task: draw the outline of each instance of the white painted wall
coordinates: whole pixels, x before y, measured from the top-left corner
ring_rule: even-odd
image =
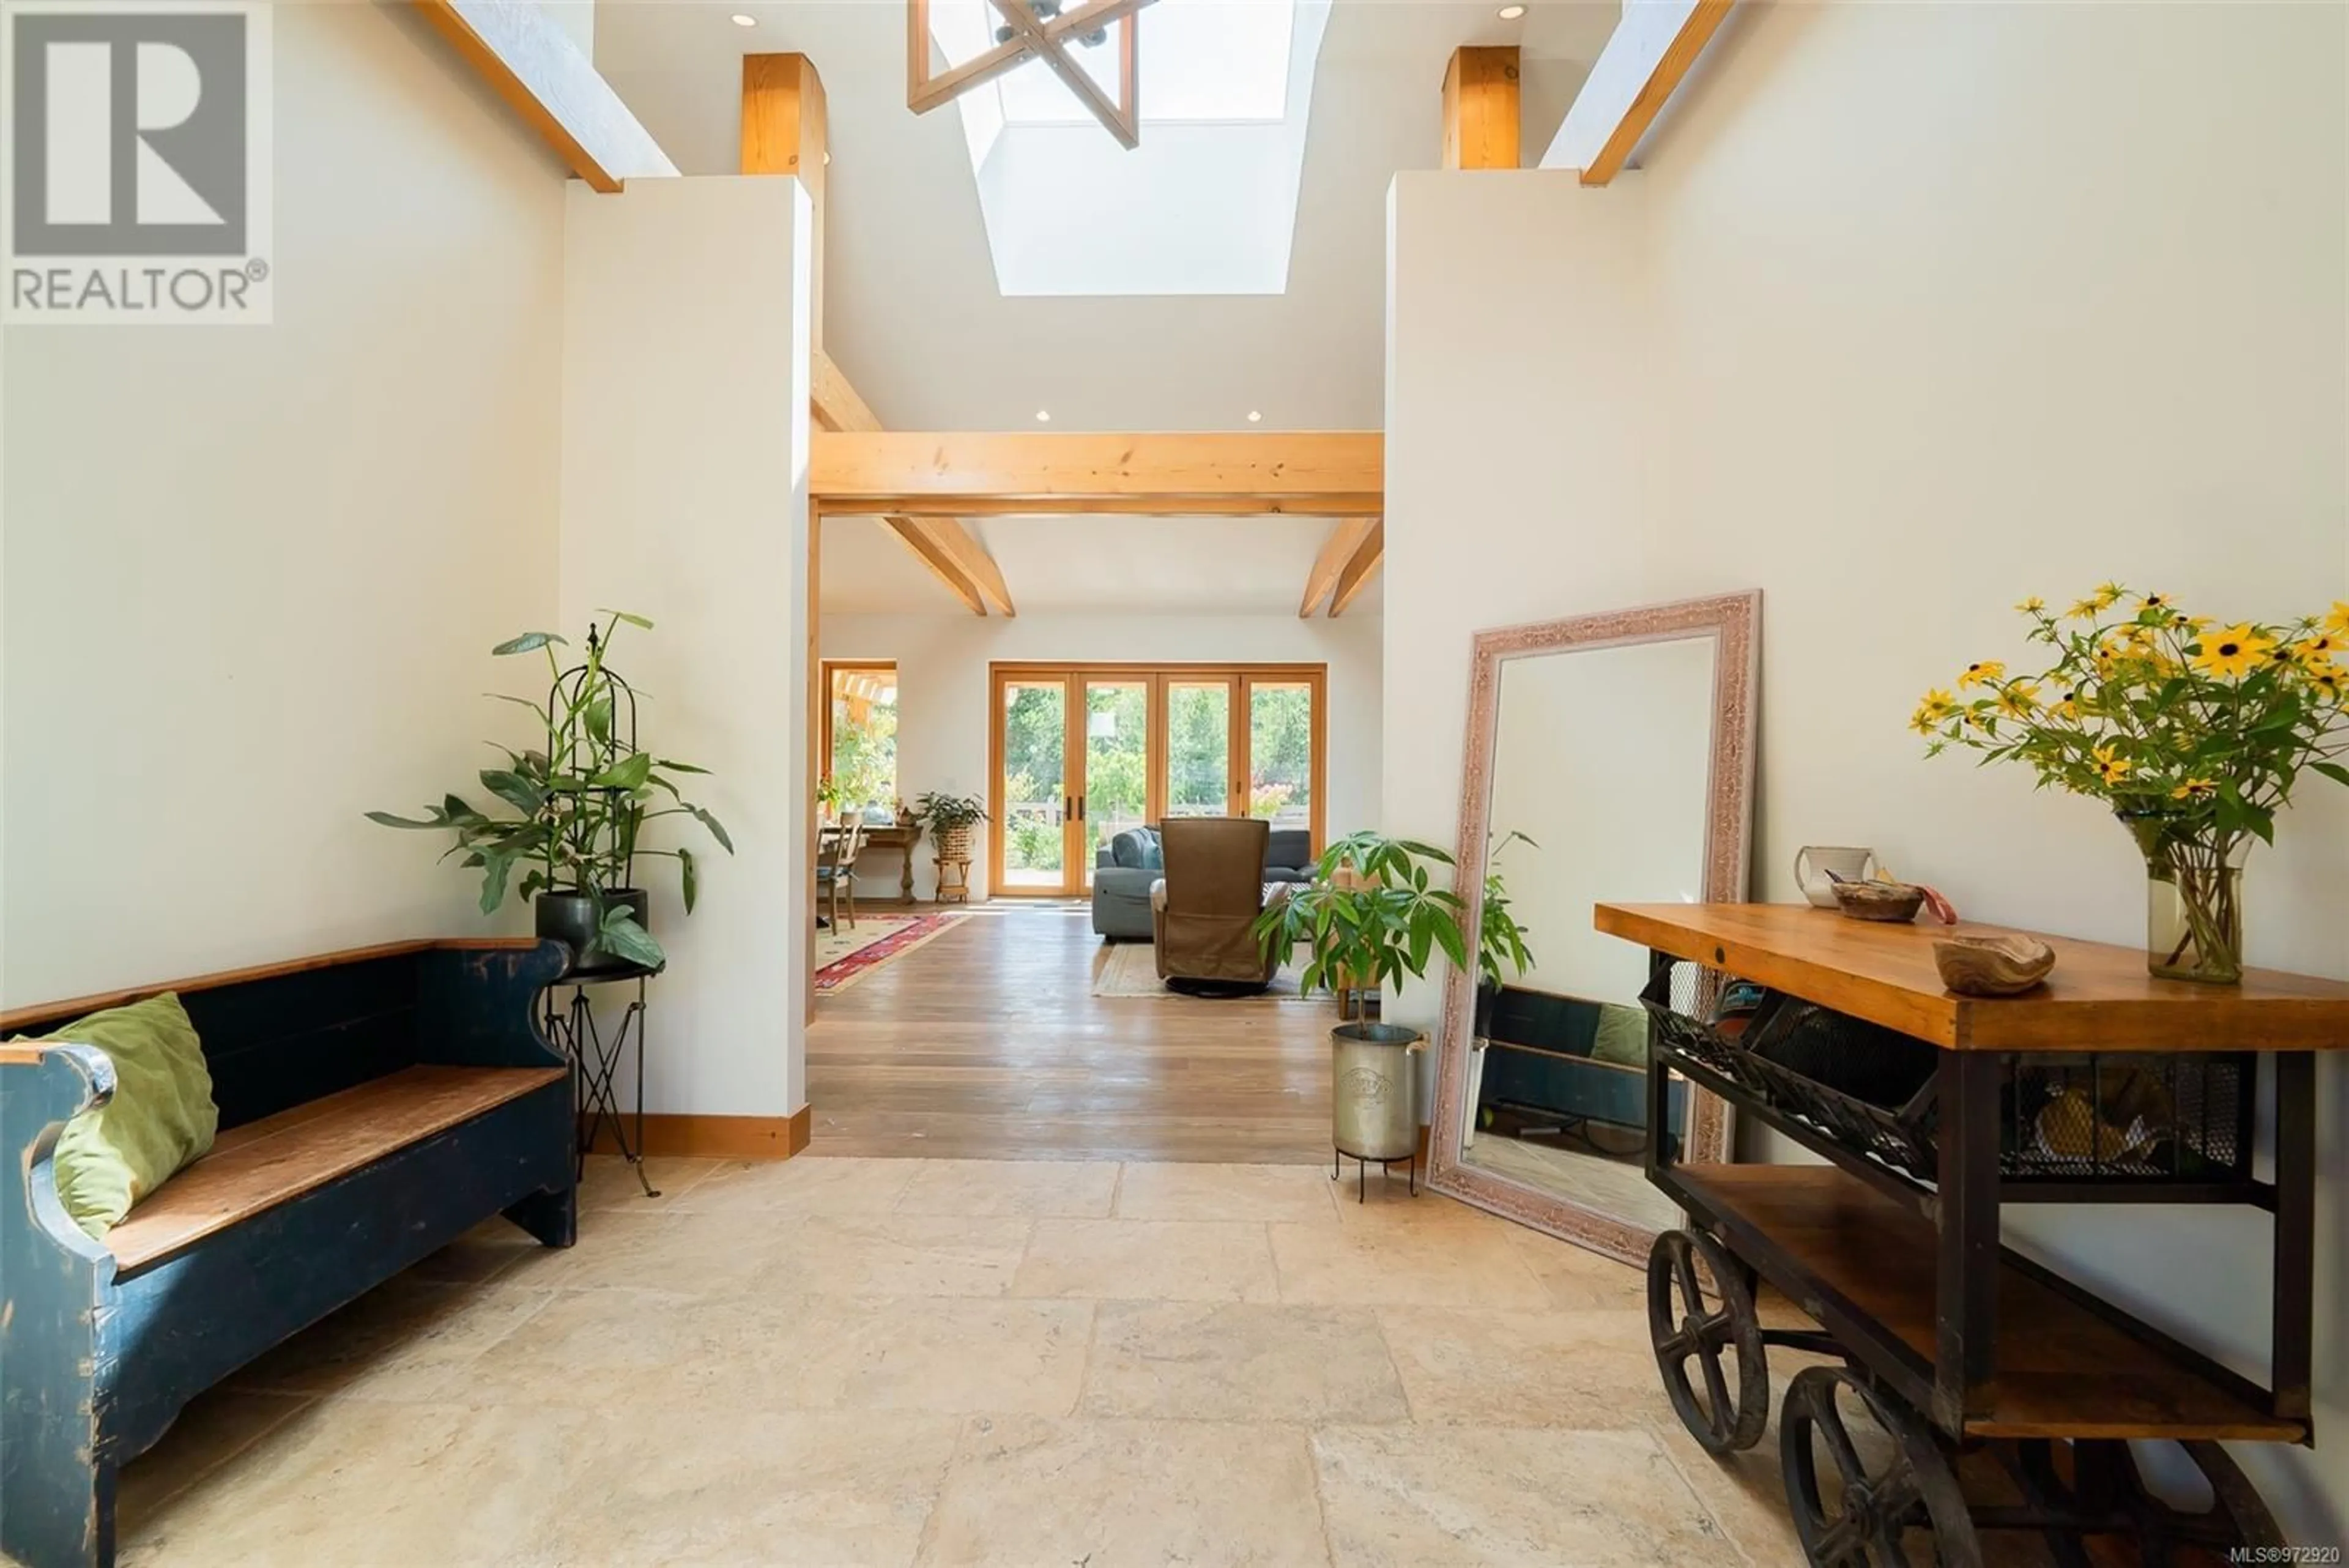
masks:
[[[628,636],[624,670],[646,696],[638,732],[647,748],[710,769],[689,791],[730,828],[737,853],[707,855],[698,907],[686,919],[670,876],[653,877],[655,927],[673,962],[658,987],[646,1079],[647,1108],[671,1113],[783,1116],[804,1104],[804,1004],[800,971],[806,932],[807,701],[808,199],[796,179],[712,177],[636,182],[617,197],[570,187],[565,226],[560,600],[565,628],[582,627],[598,606],[647,615],[656,630]],[[708,840],[690,824],[671,839],[701,850]]]
[[[474,779],[486,737],[512,728],[479,694],[500,680],[491,646],[554,615],[563,197],[544,150],[400,7],[284,5],[275,16],[275,322],[267,327],[8,327],[5,452],[5,949],[0,949],[0,1000],[13,1005],[423,933],[527,929],[519,909],[485,923],[470,878],[433,861],[440,846],[367,825],[362,811],[415,806]]]
[[[1376,823],[1379,815],[1381,621],[1356,616],[1307,622],[1294,616],[1022,615],[1011,620],[960,615],[827,615],[819,628],[824,659],[893,659],[899,666],[899,793],[909,801],[926,791],[988,795],[989,665],[996,661],[1291,662],[1328,664],[1328,830],[1333,836]],[[916,896],[928,898],[935,889],[935,871],[926,853],[917,856]],[[988,854],[983,837],[971,873],[976,897],[986,893]],[[875,874],[885,885],[894,881],[894,867],[883,865]]]
[[[1873,844],[1904,872],[1940,883],[1969,915],[2125,942],[2141,940],[2142,877],[2127,837],[2088,802],[2034,793],[2021,773],[1924,760],[1902,724],[1917,694],[1976,656],[2023,656],[2010,604],[2033,591],[2057,600],[2112,575],[2220,615],[2283,618],[2349,596],[2349,412],[2344,372],[2349,198],[2342,9],[2246,4],[2106,6],[1791,5],[1740,10],[1686,109],[1648,149],[1649,171],[1586,192],[1568,173],[1402,174],[1392,195],[1384,823],[1397,832],[1453,833],[1471,628],[1723,590],[1764,589],[1756,894],[1793,898],[1788,858],[1805,842]],[[2266,1227],[2247,1214],[2034,1211],[2040,1241],[2157,1321],[2236,1360],[2264,1363]],[[2319,1449],[2238,1449],[2296,1541],[2339,1541],[2349,1525],[2349,1064],[2328,1060],[2320,1076]],[[2317,781],[2251,865],[2248,939],[2256,962],[2349,976],[2349,794]],[[1434,992],[1417,988],[1397,1012],[1432,1019]]]

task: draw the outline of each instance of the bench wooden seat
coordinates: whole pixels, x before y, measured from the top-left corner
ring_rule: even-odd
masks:
[[[0,1033],[51,1034],[0,1046],[0,1558],[33,1568],[98,1568],[114,1561],[115,1479],[119,1467],[156,1442],[190,1400],[282,1341],[501,1213],[549,1247],[575,1241],[576,1125],[571,1069],[534,1017],[539,997],[570,965],[561,943],[498,941],[398,943],[0,1014]],[[54,1143],[67,1120],[115,1094],[115,1065],[101,1049],[72,1040],[68,1025],[89,1012],[168,990],[178,993],[200,1038],[221,1119],[214,1147],[152,1193],[99,1241],[67,1216],[55,1190]]]
[[[220,1134],[212,1149],[143,1200],[103,1239],[117,1262],[118,1278],[177,1252],[198,1241],[566,1075],[563,1068],[488,1068],[418,1065]]]

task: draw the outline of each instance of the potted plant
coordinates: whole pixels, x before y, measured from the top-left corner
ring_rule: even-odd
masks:
[[[1467,964],[1462,900],[1451,890],[1432,886],[1429,865],[1453,866],[1452,856],[1425,844],[1361,831],[1333,843],[1317,863],[1313,881],[1274,900],[1257,919],[1254,930],[1267,955],[1284,964],[1299,943],[1311,951],[1299,981],[1308,992],[1345,974],[1381,983],[1422,977],[1438,949],[1457,967]],[[1408,1058],[1425,1038],[1414,1028],[1366,1021],[1367,1003],[1350,990],[1341,992],[1340,1023],[1332,1030],[1333,1141],[1341,1153],[1365,1160],[1402,1159],[1417,1152],[1417,1075]]]
[[[651,621],[625,612],[598,611],[608,619],[589,628],[585,661],[565,671],[554,650],[565,639],[544,631],[523,634],[492,649],[499,657],[544,651],[552,682],[545,701],[492,693],[533,711],[543,742],[520,752],[501,745],[509,765],[481,771],[480,782],[512,815],[490,815],[452,792],[420,820],[369,811],[368,820],[403,829],[451,832],[455,841],[446,854],[483,873],[480,908],[486,915],[502,906],[517,864],[527,867],[519,883],[520,897],[533,900],[537,933],[571,945],[574,972],[631,965],[659,969],[667,955],[648,929],[648,895],[634,885],[633,866],[639,855],[675,858],[679,866],[684,909],[690,914],[698,898],[698,865],[688,848],[647,848],[639,841],[645,825],[667,816],[690,816],[730,854],[733,846],[722,825],[705,809],[685,799],[669,774],[705,774],[701,768],[644,752],[636,745],[634,690],[605,661],[620,623],[649,630]]]
[[[911,818],[929,831],[938,859],[951,861],[969,861],[972,857],[972,835],[975,825],[990,819],[983,802],[976,795],[960,796],[927,791],[916,799]]]
[[[843,788],[833,774],[825,774],[819,779],[816,790],[816,798],[822,821],[828,824],[836,818],[843,794]]]
[[[2220,983],[2240,982],[2242,968],[2240,871],[2252,837],[2273,842],[2274,818],[2303,768],[2348,784],[2349,772],[2334,760],[2349,750],[2341,650],[2349,641],[2349,602],[2334,603],[2328,614],[2277,626],[2246,622],[2227,626],[2185,614],[2165,596],[2106,583],[2058,617],[2034,597],[2016,607],[2032,626],[2027,637],[2055,650],[2054,665],[2035,675],[2011,676],[1998,659],[1970,664],[1950,689],[1929,691],[1909,721],[1934,755],[1953,745],[2033,766],[2041,784],[2103,801],[2133,835],[2147,867],[2147,967],[2158,976]]]
[[[1473,1033],[1480,1039],[1487,1034],[1491,1011],[1506,979],[1523,975],[1534,961],[1525,940],[1528,929],[1515,920],[1498,861],[1511,845],[1521,841],[1536,850],[1540,846],[1524,833],[1511,830],[1488,852],[1480,919],[1479,969]]]

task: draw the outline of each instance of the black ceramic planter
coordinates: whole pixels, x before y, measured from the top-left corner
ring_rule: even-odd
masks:
[[[630,968],[629,961],[605,950],[597,941],[598,923],[594,896],[576,890],[550,890],[540,893],[534,900],[535,930],[538,937],[561,941],[569,946],[574,959],[569,972],[576,974]],[[614,889],[603,895],[605,907],[626,907],[633,911],[636,923],[649,931],[648,896],[643,889]]]

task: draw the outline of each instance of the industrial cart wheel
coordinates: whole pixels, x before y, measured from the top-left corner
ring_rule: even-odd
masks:
[[[2061,1568],[2092,1562],[2083,1542],[2091,1534],[2136,1543],[2136,1562],[2149,1565],[2223,1563],[2235,1549],[2284,1546],[2284,1535],[2251,1483],[2219,1443],[2189,1440],[2176,1445],[2201,1473],[2211,1492],[2210,1505],[2201,1510],[2179,1510],[2147,1489],[2136,1453],[2127,1441],[2085,1440],[2064,1445],[2042,1439],[2015,1444],[2020,1475],[2032,1503],[2077,1524],[2053,1524],[2044,1532],[2048,1546]]]
[[[1675,1230],[1661,1232],[1652,1247],[1647,1267],[1647,1310],[1652,1342],[1665,1391],[1690,1434],[1710,1453],[1720,1455],[1750,1448],[1759,1441],[1767,1424],[1769,1394],[1764,1348],[1747,1271],[1709,1235]],[[1735,1352],[1737,1389],[1733,1400],[1723,1356],[1732,1348]],[[1706,1392],[1701,1401],[1692,1382],[1688,1363],[1697,1361]],[[1714,1299],[1709,1301],[1699,1271],[1699,1262],[1713,1282]]]
[[[1797,1374],[1788,1385],[1779,1419],[1785,1487],[1796,1531],[1812,1568],[1909,1568],[1913,1563],[1938,1563],[1940,1568],[1982,1568],[1981,1546],[1954,1470],[1925,1424],[1898,1401],[1880,1394],[1847,1369],[1814,1366]],[[1838,1397],[1847,1390],[1890,1439],[1889,1450],[1863,1459]],[[1816,1452],[1823,1443],[1836,1472],[1831,1494],[1824,1486]]]

